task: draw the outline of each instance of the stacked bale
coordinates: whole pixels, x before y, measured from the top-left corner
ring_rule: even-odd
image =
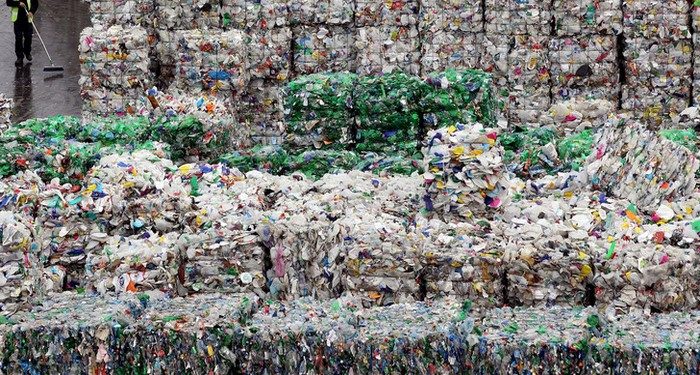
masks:
[[[363,152],[379,152],[393,154],[400,152],[410,155],[418,151],[417,142],[420,130],[420,110],[419,103],[421,94],[424,90],[422,81],[416,77],[397,72],[390,74],[374,77],[364,77],[360,78],[354,93],[355,105],[357,109],[356,123],[357,127],[357,150]]]
[[[369,0],[358,2],[355,19],[356,34],[354,48],[357,53],[355,64],[356,71],[362,75],[370,75],[397,72],[402,72],[415,75],[420,73],[420,42],[418,26],[419,2],[414,0],[404,1],[379,1]]]
[[[582,35],[571,37],[555,38],[551,40],[549,48],[549,56],[552,66],[552,93],[554,102],[557,103],[575,98],[600,99],[617,102],[619,94],[619,67],[617,61],[617,52],[616,37],[609,35]]]
[[[508,74],[507,78],[509,93],[507,108],[510,124],[525,127],[539,127],[539,114],[547,110],[551,104],[551,63],[549,54],[550,36],[515,35],[514,44],[508,56]]]
[[[330,72],[354,71],[354,31],[352,27],[354,12],[354,3],[340,0],[324,0],[320,1],[298,0],[290,0],[289,4],[290,22],[292,29],[294,64],[293,74],[297,75]]]
[[[243,33],[235,30],[222,32],[216,31],[189,30],[177,33],[177,56],[175,80],[172,87],[193,92],[196,96],[198,92],[205,91],[216,94],[220,93],[224,97],[234,97],[247,86],[248,82],[247,45]]]
[[[676,0],[650,7],[646,1],[627,1],[623,2],[624,32],[626,38],[624,54],[626,82],[622,89],[622,108],[633,112],[636,117],[656,126],[669,116],[677,115],[691,104],[690,92],[692,85],[692,41],[688,26],[690,10],[688,1]]]
[[[554,20],[555,34],[559,37],[572,37],[578,35],[582,36],[589,35],[619,35],[622,31],[622,10],[620,6],[620,2],[616,0],[554,0],[552,9],[552,13]]]
[[[346,72],[355,70],[355,51],[353,47],[355,35],[352,29],[345,25],[301,25],[293,27],[294,49],[294,75],[302,75],[327,72]]]
[[[426,204],[428,211],[435,211],[442,217],[470,217],[476,213],[487,213],[500,208],[508,201],[510,185],[502,159],[504,152],[502,147],[496,143],[499,134],[493,129],[485,128],[480,124],[450,126],[429,132],[423,150],[425,171]]]
[[[485,31],[490,34],[515,35],[529,35],[538,36],[549,35],[551,30],[551,3],[539,1],[534,2],[524,1],[500,0],[486,0],[485,5]]]
[[[140,99],[153,82],[153,75],[149,69],[150,61],[147,31],[143,28],[136,26],[130,28],[128,33],[123,27],[117,25],[109,27],[99,26],[84,29],[81,35],[79,49],[80,54],[81,76],[79,81],[83,103],[83,111],[88,114],[101,115],[107,115],[117,113],[123,114],[133,112]]]
[[[422,47],[421,70],[423,75],[444,70],[448,68],[474,68],[479,67],[483,46],[483,26],[482,3],[475,1],[462,2],[449,0],[431,0],[422,2],[420,9],[419,28],[422,40]]]
[[[287,120],[286,138],[287,146],[293,149],[322,148],[345,149],[352,140],[351,130],[353,126],[354,118],[350,110],[353,106],[353,91],[357,84],[357,75],[349,73],[342,74],[317,74],[305,76],[290,83],[287,88],[285,104],[285,109]]]
[[[420,105],[423,116],[423,127],[430,129],[435,129],[460,123],[465,124],[473,122],[479,122],[488,126],[496,126],[499,102],[493,82],[493,76],[477,70],[457,70],[451,69],[446,71],[429,75],[423,82]]]

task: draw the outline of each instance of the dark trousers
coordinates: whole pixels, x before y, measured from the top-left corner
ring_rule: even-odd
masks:
[[[15,45],[15,52],[18,59],[20,59],[30,54],[31,50],[33,30],[31,23],[27,22],[23,22],[18,20],[18,21],[14,23]]]

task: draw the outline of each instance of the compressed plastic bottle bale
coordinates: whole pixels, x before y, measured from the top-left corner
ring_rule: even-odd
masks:
[[[182,229],[180,219],[185,211],[189,211],[192,204],[190,196],[180,193],[185,184],[181,181],[173,180],[169,183],[162,182],[169,180],[167,171],[177,169],[170,160],[159,157],[156,152],[148,150],[139,150],[134,152],[114,153],[103,156],[87,176],[87,183],[76,197],[68,195],[70,207],[77,205],[84,210],[91,210],[109,220],[109,226],[93,228],[88,238],[92,241],[86,247],[86,251],[95,246],[96,251],[101,251],[104,244],[108,242],[109,234],[129,237],[137,234],[146,235],[166,234]],[[162,199],[153,199],[156,192]],[[144,191],[151,194],[143,194]],[[112,244],[115,248],[118,244]],[[90,194],[89,198],[84,196]]]
[[[10,211],[0,211],[0,237],[2,253],[0,253],[0,279],[3,283],[0,287],[0,301],[2,305],[0,309],[4,312],[10,312],[17,309],[22,304],[32,303],[35,293],[39,292],[38,288],[41,276],[41,266],[39,262],[37,249],[32,244],[33,238],[31,224],[23,219],[18,215]]]
[[[323,0],[319,1],[303,0],[289,0],[288,6],[289,8],[290,24],[295,25],[348,25],[352,23],[354,15],[354,2],[350,2],[341,0]]]
[[[484,30],[482,2],[476,1],[434,0],[430,0],[421,2],[419,23],[421,32],[452,32],[457,31],[474,33],[478,33]]]
[[[0,132],[10,127],[11,126],[11,122],[13,103],[13,99],[5,97],[5,94],[0,94]]]
[[[599,253],[594,257],[596,273],[594,281],[596,288],[596,304],[601,307],[623,312],[631,310],[660,311],[691,310],[697,308],[697,257],[693,249],[684,249],[671,246],[647,244],[643,245],[622,241],[613,241],[600,249]]]
[[[287,141],[291,147],[305,147],[345,149],[351,140],[350,130],[354,120],[350,112],[353,105],[352,91],[356,85],[357,76],[351,73],[343,73],[341,74],[316,74],[302,77],[289,83],[285,95],[285,115],[287,119]]]
[[[375,77],[361,77],[353,94],[357,115],[355,120],[357,127],[358,150],[365,151],[376,151],[380,148],[390,148],[392,144],[401,147],[395,143],[394,138],[389,138],[385,144],[375,145],[376,141],[383,143],[383,139],[373,139],[371,133],[378,132],[399,132],[407,135],[404,140],[412,143],[416,140],[410,136],[417,134],[419,129],[419,102],[424,84],[419,78],[398,72]]]
[[[311,369],[324,370],[334,372],[346,372],[352,369],[352,355],[349,348],[357,334],[354,324],[353,312],[360,307],[358,302],[349,298],[342,298],[329,301],[320,301],[310,298],[302,298],[289,302],[268,302],[251,318],[249,327],[245,327],[242,342],[245,348],[241,361],[243,371],[249,372],[272,371],[283,373],[302,373]],[[317,355],[321,355],[326,359],[319,361]]]
[[[129,369],[137,368],[152,372],[167,368],[177,372],[190,371],[201,373],[216,371],[229,371],[233,365],[227,355],[231,353],[227,346],[231,344],[234,337],[233,331],[240,329],[258,307],[260,301],[254,295],[244,294],[217,294],[193,295],[186,298],[172,298],[150,295],[147,308],[138,321],[120,330],[120,340],[115,340],[112,350],[114,355],[110,357],[114,367]],[[139,343],[136,350],[126,350],[133,341]],[[144,361],[142,365],[134,366],[136,359]],[[174,349],[171,342],[176,342],[179,349]],[[228,323],[222,324],[225,319]]]
[[[157,43],[155,47],[156,55],[160,65],[161,73],[162,75],[167,68],[173,69],[176,61],[177,43],[177,35],[171,31],[166,29],[159,29],[156,30]]]
[[[349,27],[341,26],[319,25],[321,26],[297,26],[292,29],[294,42],[294,74],[299,75],[329,72],[355,71],[355,51],[352,47],[355,39],[354,32]]]
[[[436,31],[435,33],[423,34],[421,68],[423,75],[443,71],[447,69],[466,69],[481,68],[480,62],[482,58],[483,40],[483,34],[479,33],[473,33],[449,31]]]
[[[388,197],[385,199],[377,200],[377,209],[383,212],[399,217],[403,217],[410,216],[410,213],[419,211],[422,205],[422,197],[423,189],[421,179],[415,179],[411,176],[401,176],[379,177],[366,172],[351,171],[345,175],[329,176],[324,181],[326,186],[343,186],[342,191],[346,194],[350,191],[355,192],[349,196],[359,199],[366,196],[367,193],[377,196]],[[354,199],[348,205],[352,207],[358,204]],[[332,194],[332,190],[325,193]]]
[[[604,226],[607,236],[606,241],[611,242],[629,241],[634,243],[651,247],[658,245],[662,245],[682,248],[697,241],[698,237],[697,225],[693,226],[697,203],[696,198],[672,203],[662,203],[647,219],[642,219],[634,212],[638,212],[634,206],[626,205],[624,200],[615,205],[605,207],[607,214],[598,215],[605,218]],[[607,251],[614,251],[616,245],[612,247],[606,246]]]
[[[174,290],[178,266],[177,259],[178,255],[177,248],[172,245],[178,236],[173,234],[159,238],[152,234],[150,238],[144,240],[136,238],[123,238],[113,237],[104,246],[101,253],[89,254],[86,261],[86,266],[87,289],[96,291],[103,294],[109,292],[122,293],[149,290]]]
[[[619,2],[612,0],[554,0],[553,4],[552,13],[555,25],[556,35],[562,37],[569,36],[567,37],[590,35],[618,35],[622,33],[622,10]]]
[[[216,231],[208,231],[202,243],[189,245],[183,252],[184,279],[183,286],[191,292],[215,292],[230,293],[249,292],[254,293],[264,298],[266,286],[264,260],[265,249],[259,244],[259,239],[256,233],[249,233],[241,231],[230,231],[227,227]]]
[[[689,18],[691,11],[689,2],[682,0],[674,0],[662,3],[656,4],[652,6],[647,2],[640,0],[631,0],[622,2],[623,20],[623,33],[631,38],[656,38],[677,40],[690,38],[689,22]]]
[[[246,44],[256,47],[248,49],[249,57],[250,75],[255,78],[276,80],[282,82],[286,81],[290,75],[291,55],[289,49],[292,38],[292,32],[290,28],[286,27],[262,29],[254,29],[247,33]]]
[[[394,156],[411,156],[417,152],[418,147],[419,131],[418,126],[413,128],[384,130],[378,129],[366,129],[358,131],[357,142],[355,149],[360,152],[371,152],[388,154]]]
[[[196,164],[182,165],[174,175],[173,179],[179,179],[189,186],[189,195],[194,201],[194,206],[187,210],[185,214],[186,227],[194,228],[197,233],[203,232],[211,236],[218,234],[221,238],[224,228],[227,228],[237,234],[239,230],[248,231],[255,229],[255,223],[259,222],[262,216],[261,211],[265,206],[263,199],[264,194],[263,187],[255,183],[238,183],[246,180],[245,175],[240,171],[223,164]],[[241,247],[251,250],[239,256],[249,256],[249,253],[257,251],[255,246]],[[249,236],[245,237],[235,237],[236,241],[253,238]],[[218,230],[218,232],[206,232],[212,227]],[[213,237],[218,241],[219,237]]]
[[[352,346],[355,357],[352,365],[356,373],[374,373],[389,369],[393,371],[427,373],[436,368],[446,372],[458,372],[462,359],[460,353],[469,346],[465,339],[466,335],[470,334],[474,323],[473,319],[468,316],[469,308],[465,306],[464,301],[455,299],[446,299],[442,301],[431,303],[418,302],[414,303],[400,303],[391,306],[357,310],[355,314],[357,322],[357,335]],[[422,353],[419,355],[406,355],[402,353]],[[392,344],[386,345],[387,340]]]
[[[238,104],[237,115],[239,123],[248,128],[253,136],[284,136],[285,127],[284,122],[284,115],[282,89],[277,82],[271,82],[259,79],[256,79],[251,81],[245,91],[241,94],[241,98]]]
[[[508,282],[508,297],[509,305],[522,306],[583,306],[587,301],[586,291],[592,287],[593,274],[592,259],[594,255],[585,243],[570,243],[569,239],[553,237],[532,242],[520,241],[508,245],[505,250],[504,259]]]
[[[248,1],[244,0],[222,0],[220,3],[220,15],[222,28],[226,30],[245,30],[247,25],[247,11]]]
[[[510,91],[507,105],[509,119],[512,124],[533,125],[537,123],[537,116],[542,111],[546,111],[551,104],[550,92],[551,88],[551,62],[549,58],[549,50],[550,36],[516,36],[514,45],[508,56],[508,87]]]
[[[199,30],[177,32],[179,60],[176,65],[175,87],[182,89],[202,88],[214,92],[228,92],[241,90],[247,85],[249,77],[247,44],[245,40],[245,34],[236,30],[221,32],[203,32]]]
[[[416,25],[409,26],[372,26],[356,28],[355,49],[357,53],[355,68],[359,75],[374,75],[385,74],[400,71],[408,74],[419,75],[421,54],[419,33]]]
[[[551,28],[551,3],[507,0],[486,0],[485,5],[485,28],[487,33],[510,35],[549,35]]]
[[[632,111],[636,117],[658,126],[670,116],[677,115],[690,105],[691,99],[690,95],[692,71],[692,45],[689,40],[653,39],[627,39],[625,51],[625,74],[628,78],[626,84],[622,88],[622,109]]]
[[[259,1],[255,0],[252,1],[248,0],[246,3],[246,28],[251,29],[268,29],[285,27],[289,25],[289,8],[288,6],[289,0],[263,0]]]
[[[82,96],[85,100],[82,107],[88,112],[100,114],[111,114],[119,111],[126,112],[126,107],[141,96],[144,89],[152,84],[153,76],[149,69],[150,63],[148,36],[144,28],[137,26],[131,27],[128,34],[121,25],[108,27],[104,26],[90,27],[83,30],[80,37],[79,52],[81,75],[79,81]]]
[[[156,0],[157,27],[173,30],[212,29],[216,30],[221,28],[220,9],[221,5],[218,1],[198,0]]]
[[[421,242],[426,242],[422,246],[421,262],[423,268],[421,276],[426,285],[426,299],[436,299],[446,296],[453,296],[471,301],[475,308],[490,308],[504,305],[502,280],[505,274],[503,259],[503,252],[489,236],[488,232],[465,223],[445,223],[438,220],[432,220],[425,223],[417,223],[416,231],[420,233]]]
[[[512,308],[494,309],[474,323],[474,341],[479,343],[471,347],[467,357],[469,367],[485,369],[495,372],[507,373],[514,372],[519,368],[545,368],[568,372],[580,369],[592,373],[605,372],[612,364],[601,359],[607,357],[607,342],[604,333],[616,329],[607,325],[605,319],[594,309],[548,307],[535,309]],[[571,360],[574,356],[578,358],[586,357],[580,360]],[[513,359],[503,360],[504,356]]]
[[[171,330],[176,330],[176,324],[181,331],[193,334],[203,328],[212,328],[219,324],[223,318],[237,325],[248,320],[259,310],[261,300],[252,293],[204,293],[187,297],[159,298],[152,298],[148,300],[147,306],[136,326],[142,329],[146,325],[151,324],[156,331],[162,331],[161,334],[166,334]]]
[[[108,26],[117,25],[136,25],[146,27],[153,26],[155,19],[155,0],[129,0],[125,1],[107,0],[89,0],[91,20],[93,25],[104,25]]]
[[[318,118],[308,117],[305,119],[287,122],[286,137],[283,143],[291,149],[307,149],[311,148],[320,149],[345,149],[351,144],[352,140],[350,132],[352,125],[352,120],[344,116],[336,117],[330,116],[328,117]]]
[[[687,339],[688,336],[693,336],[697,326],[695,312],[675,312],[667,314],[630,314],[622,318],[618,322],[614,322],[613,328],[616,334],[610,334],[606,341],[615,348],[621,348],[619,351],[625,362],[615,356],[607,362],[621,367],[627,366],[631,372],[636,368],[658,372],[692,372],[698,361],[693,354],[696,350],[696,343],[691,339]],[[645,348],[646,356],[634,349],[641,345]]]
[[[338,241],[337,234],[332,231],[331,223],[325,221],[318,221],[303,217],[303,211],[273,223],[274,227],[266,226],[259,229],[268,249],[272,263],[272,268],[267,271],[270,293],[274,297],[284,300],[290,300],[304,296],[315,296],[322,299],[334,298],[339,296],[342,267],[337,261],[339,253],[330,251]]]
[[[469,301],[450,299],[434,303],[417,302],[364,310],[352,298],[323,302],[303,298],[291,303],[267,302],[262,304],[254,296],[213,294],[171,299],[154,293],[98,300],[73,293],[65,293],[37,308],[2,319],[2,345],[7,348],[3,371],[61,373],[106,372],[109,368],[157,372],[164,367],[178,371],[216,372],[237,369],[247,371],[363,373],[386,371],[429,373],[436,370],[459,373],[478,368],[494,372],[510,373],[526,367],[554,371],[602,373],[613,367],[628,374],[641,371],[691,373],[697,366],[695,334],[698,328],[697,313],[628,314],[616,317],[603,315],[594,308],[514,308],[494,309],[485,314],[472,311]],[[55,327],[63,327],[54,335]]]
[[[164,93],[152,88],[146,93],[159,105],[151,112],[151,116],[158,118],[162,115],[165,120],[157,130],[162,130],[163,125],[167,127],[167,131],[159,134],[159,139],[174,146],[174,158],[180,158],[183,154],[207,156],[212,155],[220,155],[226,152],[232,147],[236,149],[244,149],[249,148],[251,144],[249,127],[240,125],[234,113],[230,99],[225,99],[223,95],[218,96],[212,95],[208,92],[194,91],[185,92],[177,90]],[[186,132],[179,132],[178,128],[188,128]],[[192,129],[197,129],[197,133],[193,133]]]
[[[483,48],[480,63],[481,69],[493,76],[494,85],[499,88],[499,97],[501,90],[507,86],[507,79],[509,70],[508,65],[508,57],[515,39],[511,36],[496,34],[484,34],[483,39]]]
[[[101,371],[112,361],[108,351],[115,338],[115,332],[133,323],[143,311],[143,307],[136,297],[100,299],[72,293],[63,293],[26,312],[21,312],[8,319],[3,334],[5,340],[4,344],[15,348],[6,353],[15,357],[7,367],[7,371],[20,372],[27,369],[38,372],[55,373],[82,373],[90,371]],[[80,348],[80,353],[68,359],[75,348]]]
[[[417,151],[417,141],[420,130],[420,97],[424,90],[424,84],[420,79],[398,72],[374,77],[366,77],[360,78],[353,96],[357,110],[355,121],[357,128],[357,150],[363,152],[367,151],[374,152],[397,153],[412,155]]]
[[[551,61],[552,87],[553,100],[557,102],[570,99],[584,97],[588,99],[601,99],[617,101],[619,93],[619,67],[617,63],[617,53],[616,38],[612,36],[597,36],[583,37],[574,38],[552,39],[549,45],[549,60]]]
[[[29,146],[28,150],[33,157],[29,159],[21,157],[15,160],[20,163],[30,163],[26,166],[33,168],[44,180],[49,181],[54,178],[58,178],[63,182],[73,181],[81,179],[99,157],[101,148],[100,144],[79,142],[70,140],[54,140],[54,142],[48,142],[44,144]],[[44,158],[33,158],[45,152]]]
[[[339,247],[338,251],[344,259],[343,282],[344,290],[351,292],[367,292],[370,299],[379,299],[383,297],[381,292],[405,294],[418,293],[418,284],[416,280],[420,272],[419,251],[416,244],[406,232],[405,223],[402,219],[385,214],[377,217],[370,223],[367,217],[353,215],[340,219],[341,231],[344,235],[343,242]]]
[[[371,26],[389,26],[393,25],[400,26],[408,26],[418,24],[419,3],[415,0],[390,0],[386,1],[378,0],[359,0],[355,2],[355,10],[354,25],[358,27]]]
[[[468,216],[475,212],[481,212],[499,208],[508,201],[508,189],[509,183],[502,160],[503,148],[496,143],[498,136],[496,132],[490,129],[486,129],[480,124],[476,123],[469,125],[457,125],[428,132],[423,150],[424,158],[427,211],[434,210],[441,214],[453,212],[461,216]]]
[[[617,126],[606,129],[596,137],[594,145],[595,151],[587,160],[584,176],[592,186],[614,197],[627,199],[642,210],[655,209],[662,201],[678,199],[691,195],[696,186],[695,175],[700,166],[700,162],[691,151],[670,141],[661,138],[641,125],[633,122],[623,123]],[[633,154],[630,150],[637,150]]]
[[[294,186],[305,186],[303,194],[294,199],[278,200],[279,206],[266,227],[261,228],[261,235],[270,251],[274,266],[268,273],[271,294],[293,299],[295,295],[337,296],[341,293],[341,284],[346,255],[342,254],[344,233],[348,231],[362,235],[362,231],[355,229],[355,215],[341,223],[337,218],[343,217],[350,208],[368,204],[367,197],[373,195],[389,197],[387,201],[375,203],[385,212],[396,212],[399,216],[419,209],[421,188],[418,181],[409,177],[384,179],[371,174],[352,171],[346,174],[327,174],[310,186],[295,174],[290,178]],[[374,251],[377,260],[368,259],[367,264],[380,264],[381,253]],[[397,245],[393,253],[401,255],[404,250]],[[384,262],[391,262],[393,258],[387,256]],[[376,280],[386,284],[388,280]],[[417,285],[413,278],[412,285]]]
[[[447,71],[432,74],[425,79],[426,85],[422,86],[426,90],[422,95],[420,106],[424,115],[424,122],[428,128],[434,129],[459,123],[465,124],[473,122],[480,122],[489,126],[495,126],[497,119],[497,104],[491,75],[477,70],[464,70],[448,69]]]

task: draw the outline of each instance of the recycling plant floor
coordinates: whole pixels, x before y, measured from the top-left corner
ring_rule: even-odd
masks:
[[[59,1],[55,0],[41,0],[39,10],[36,15],[36,24],[56,65],[64,66],[65,72],[61,74],[43,72],[43,67],[50,64],[36,33],[33,38],[32,53],[34,59],[32,64],[26,64],[21,68],[15,68],[14,39],[13,26],[9,19],[9,10],[4,10],[5,14],[0,25],[0,92],[14,99],[13,121],[17,122],[32,118],[52,116],[57,114],[80,115],[82,105],[79,84],[80,68],[77,48],[80,32],[90,24],[88,4],[78,0]]]

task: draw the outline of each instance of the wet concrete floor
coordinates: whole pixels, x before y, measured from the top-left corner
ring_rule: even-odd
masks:
[[[65,70],[62,74],[42,72],[44,67],[50,63],[35,32],[32,47],[33,63],[29,64],[25,61],[25,67],[15,68],[14,39],[13,28],[10,18],[10,9],[1,0],[0,9],[0,92],[14,99],[13,123],[36,117],[45,117],[58,114],[80,115],[81,103],[78,82],[80,74],[78,55],[79,36],[83,28],[90,26],[88,5],[78,0],[40,0],[39,9],[35,17],[36,25],[44,40],[55,64],[63,66]]]

